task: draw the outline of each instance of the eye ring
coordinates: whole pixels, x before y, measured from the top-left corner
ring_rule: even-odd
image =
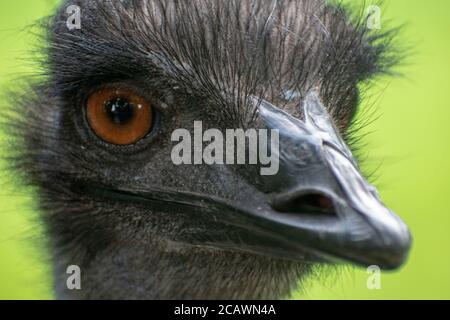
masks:
[[[110,144],[121,146],[131,145],[135,144],[147,136],[152,130],[154,122],[154,112],[152,104],[145,98],[132,89],[121,87],[107,87],[98,90],[91,94],[87,100],[86,115],[88,123],[94,133],[102,140]]]

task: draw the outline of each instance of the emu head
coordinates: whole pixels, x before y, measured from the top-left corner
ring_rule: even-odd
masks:
[[[78,298],[277,298],[287,296],[314,264],[341,261],[390,269],[399,267],[405,260],[410,244],[409,230],[397,216],[384,206],[374,188],[366,182],[349,147],[347,130],[357,110],[359,85],[390,68],[389,35],[371,34],[363,24],[354,23],[346,11],[318,0],[287,0],[283,1],[247,0],[237,1],[111,0],[107,1],[77,0],[69,3],[81,7],[81,29],[67,28],[67,4],[63,4],[49,23],[45,67],[47,73],[23,99],[18,133],[23,136],[18,163],[38,192],[43,219],[47,227],[54,257],[55,287],[59,297]],[[202,120],[203,130],[212,129],[219,133],[232,129],[272,130],[273,137],[279,137],[279,146],[259,144],[280,160],[274,175],[262,175],[262,164],[174,163],[172,133],[181,128],[195,137],[194,124]],[[77,264],[82,269],[82,291],[69,291],[66,287],[66,267]]]

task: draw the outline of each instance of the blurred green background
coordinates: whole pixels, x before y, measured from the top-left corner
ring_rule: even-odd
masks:
[[[368,275],[365,270],[352,269],[308,281],[306,294],[299,294],[296,298],[323,299],[450,299],[450,210],[448,205],[450,176],[450,36],[450,0],[392,0],[385,3],[382,12],[383,23],[387,21],[395,25],[406,24],[399,42],[412,47],[411,55],[400,69],[404,77],[380,81],[371,91],[372,101],[365,101],[362,105],[375,103],[379,119],[364,129],[370,134],[365,138],[368,159],[363,165],[367,172],[378,167],[376,184],[380,189],[384,201],[408,223],[415,239],[409,262],[400,272],[382,274],[382,290],[368,290],[366,284]],[[10,176],[1,170],[0,181],[0,299],[52,299],[49,264],[39,247],[42,243],[41,229],[35,221],[36,214],[27,192],[8,189]],[[31,72],[29,63],[24,63],[23,58],[28,56],[27,51],[33,48],[33,39],[26,27],[37,19],[50,13],[55,6],[55,0],[1,0],[0,5],[0,87],[14,86],[15,77]]]

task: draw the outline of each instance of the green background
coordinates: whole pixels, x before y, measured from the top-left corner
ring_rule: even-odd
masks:
[[[327,299],[450,299],[450,208],[449,204],[450,160],[450,88],[448,80],[450,75],[450,0],[392,0],[385,3],[382,12],[383,23],[390,21],[393,25],[406,24],[399,42],[411,47],[410,54],[400,70],[404,73],[403,77],[379,81],[370,92],[370,99],[363,102],[363,106],[375,105],[379,119],[364,129],[371,133],[364,139],[367,144],[364,150],[368,158],[363,167],[368,171],[378,167],[376,184],[380,189],[384,201],[410,225],[415,240],[409,261],[403,269],[398,272],[382,275],[382,290],[367,290],[366,282],[368,275],[365,270],[349,268],[327,276],[323,273],[310,280],[306,287],[306,293],[297,295],[298,298]],[[49,264],[38,248],[42,242],[39,224],[34,220],[36,215],[27,191],[9,189],[11,176],[1,170],[0,181],[0,299],[51,299]],[[32,46],[32,39],[26,26],[38,18],[50,13],[55,4],[54,0],[1,0],[0,5],[0,86],[14,86],[15,77],[29,73],[31,67],[22,60]]]

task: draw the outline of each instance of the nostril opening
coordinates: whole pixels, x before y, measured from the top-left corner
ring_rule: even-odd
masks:
[[[315,214],[336,215],[336,214],[332,199],[324,195],[320,194],[306,194],[280,202],[274,204],[274,208],[282,212],[296,214]]]

